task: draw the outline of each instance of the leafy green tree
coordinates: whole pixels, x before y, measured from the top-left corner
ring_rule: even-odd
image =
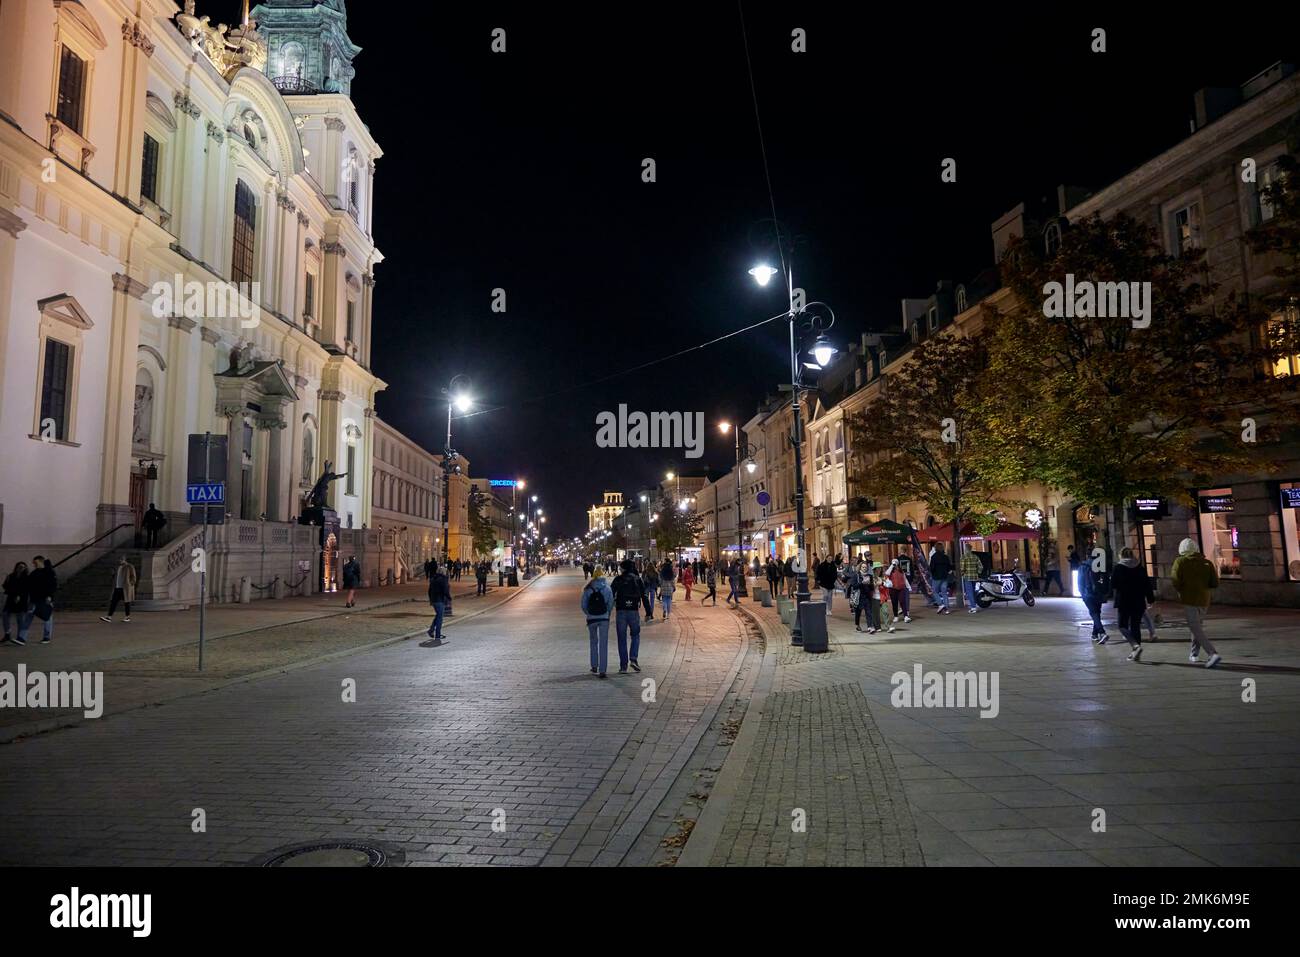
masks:
[[[1247,240],[1256,256],[1256,262],[1263,264],[1272,278],[1278,281],[1273,291],[1262,295],[1242,298],[1242,307],[1249,312],[1249,318],[1266,331],[1263,345],[1273,366],[1292,388],[1300,387],[1300,369],[1292,368],[1291,357],[1300,354],[1300,164],[1295,154],[1300,151],[1300,116],[1291,127],[1288,145],[1290,151],[1277,159],[1272,182],[1258,184],[1258,202],[1261,213],[1266,209],[1271,215],[1247,234]]]
[[[481,558],[491,557],[497,545],[494,529],[483,513],[485,503],[483,494],[477,489],[471,488],[468,504],[468,525],[475,554]]]
[[[1064,229],[1059,250],[1049,256],[1039,243],[1013,242],[1003,263],[1003,279],[1014,296],[988,326],[989,378],[996,386],[983,399],[979,420],[994,438],[975,458],[986,477],[1008,485],[1037,479],[1084,502],[1117,509],[1112,520],[1123,538],[1123,503],[1136,496],[1157,494],[1187,500],[1186,486],[1257,465],[1250,441],[1270,437],[1261,425],[1244,441],[1253,422],[1268,410],[1279,383],[1265,374],[1268,351],[1260,347],[1256,319],[1233,303],[1216,300],[1200,250],[1190,249],[1178,257],[1165,254],[1155,228],[1123,215],[1104,220],[1094,215]],[[1066,286],[1068,273],[1076,290],[1083,283],[1150,283],[1146,317],[1126,315],[1062,315],[1053,307],[1054,283]]]
[[[652,535],[661,553],[675,553],[680,549],[693,546],[697,543],[703,524],[703,518],[688,508],[683,509],[673,497],[668,496],[659,504],[658,519],[651,525]]]
[[[930,513],[954,524],[950,555],[956,565],[960,558],[960,528],[970,520],[980,532],[989,533],[997,524],[999,510],[1023,508],[1026,503],[1005,499],[997,482],[975,464],[977,457],[993,458],[998,450],[982,427],[979,408],[988,383],[986,341],[951,330],[921,343],[885,384],[887,389],[865,412],[850,415],[848,424],[857,467],[853,486],[869,497],[884,496],[896,502],[922,501]]]

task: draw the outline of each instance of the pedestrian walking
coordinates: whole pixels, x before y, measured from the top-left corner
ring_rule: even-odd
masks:
[[[929,562],[931,577],[934,584],[934,595],[939,614],[952,614],[949,605],[949,594],[950,580],[953,574],[953,564],[942,543],[938,543],[933,548]]]
[[[25,632],[30,607],[28,577],[28,565],[20,560],[15,565],[12,571],[5,579],[3,585],[4,600],[2,609],[3,639],[0,644],[11,642],[15,632],[11,630],[11,621],[16,620],[18,633]]]
[[[476,596],[485,596],[487,592],[487,583],[489,567],[487,561],[481,561],[476,568],[476,584],[477,582]]]
[[[108,614],[100,617],[103,622],[111,623],[119,602],[124,603],[124,622],[131,622],[131,605],[134,600],[135,590],[137,583],[137,573],[126,557],[122,556],[113,573],[114,579]]]
[[[837,581],[837,568],[834,562],[828,559],[819,564],[815,573],[815,579],[822,592],[823,600],[826,606],[826,615],[831,616],[834,592]]]
[[[1219,578],[1214,565],[1202,554],[1193,540],[1188,538],[1180,542],[1178,558],[1174,562],[1171,572],[1171,581],[1183,606],[1191,636],[1189,660],[1193,662],[1199,661],[1199,653],[1202,648],[1210,655],[1205,667],[1214,668],[1222,658],[1204,632],[1204,621],[1208,614],[1213,589],[1218,588]]]
[[[982,565],[971,544],[967,543],[961,557],[960,566],[964,594],[968,608],[968,613],[973,614],[978,612],[976,600],[976,583],[983,575]]]
[[[897,620],[901,608],[903,622],[911,622],[910,611],[910,584],[898,558],[894,558],[891,563],[887,572],[889,583],[890,598],[893,615]]]
[[[427,632],[436,645],[442,641],[442,626],[447,607],[451,600],[450,586],[447,574],[439,570],[438,562],[434,560],[429,563],[431,570],[428,588],[428,597],[430,604],[435,609],[435,616]]]
[[[743,580],[743,566],[738,558],[727,569],[729,592],[725,602],[729,607],[734,599],[737,608],[740,603],[741,584]]]
[[[652,562],[647,562],[641,576],[645,596],[644,601],[647,622],[652,621],[659,581],[658,573]]]
[[[661,577],[659,591],[662,608],[662,616],[665,621],[670,617],[673,596],[675,592],[675,582],[671,577],[665,578]]]
[[[882,563],[877,562],[873,566],[872,582],[873,600],[873,611],[876,617],[875,626],[878,631],[894,632],[896,619],[891,610],[891,601],[889,581]]]
[[[355,555],[348,558],[343,567],[343,586],[347,593],[345,603],[345,608],[352,608],[355,604],[355,591],[360,584],[361,576],[361,569]]]
[[[142,519],[142,525],[146,533],[147,548],[152,549],[157,548],[161,531],[167,524],[166,516],[151,502]]]
[[[1108,635],[1100,616],[1101,609],[1104,603],[1112,598],[1113,584],[1111,573],[1106,570],[1109,566],[1108,560],[1103,556],[1101,569],[1094,568],[1093,562],[1084,562],[1080,564],[1079,581],[1081,596],[1092,620],[1092,640],[1102,646],[1108,642]]]
[[[586,618],[590,647],[590,671],[603,679],[606,675],[608,654],[608,643],[610,616],[614,607],[614,597],[603,568],[596,565],[581,594],[581,608]]]
[[[682,571],[681,579],[685,594],[685,601],[691,601],[691,595],[692,587],[696,580],[692,565],[688,562]]]
[[[796,590],[796,572],[792,557],[787,557],[783,563],[783,576],[784,592],[787,597],[793,597]]]
[[[860,620],[864,605],[869,609],[869,602],[863,602],[864,584],[859,566],[851,565],[846,567],[843,574],[845,586],[845,592],[849,607],[853,614],[855,631],[861,632]]]
[[[1054,581],[1058,588],[1058,595],[1064,595],[1064,589],[1059,566],[1059,557],[1054,541],[1048,540],[1045,546],[1045,553],[1043,561],[1044,576],[1043,595],[1050,595],[1050,585]]]
[[[1114,571],[1112,581],[1114,600],[1120,631],[1128,641],[1132,650],[1128,657],[1129,661],[1139,661],[1143,650],[1141,641],[1142,621],[1148,606],[1155,601],[1154,590],[1146,569],[1140,565],[1132,548],[1124,547]]]
[[[716,607],[717,601],[717,571],[715,562],[710,561],[705,563],[704,573],[705,575],[705,582],[708,589],[708,593],[701,603],[711,598],[713,607]]]
[[[14,640],[15,644],[24,645],[33,618],[41,619],[42,623],[42,644],[49,644],[52,639],[54,608],[54,599],[58,586],[57,578],[54,568],[43,556],[37,555],[32,559],[32,569],[27,576],[29,607],[29,611],[24,620],[20,622],[18,635]]]
[[[620,664],[619,673],[626,674],[629,664],[634,671],[640,672],[638,660],[641,627],[640,610],[644,600],[644,587],[632,561],[624,560],[621,565],[621,574],[614,579],[611,588],[613,595],[616,618],[617,644]],[[630,646],[628,641],[630,631]]]

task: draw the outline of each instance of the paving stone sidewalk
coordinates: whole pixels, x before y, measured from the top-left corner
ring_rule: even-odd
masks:
[[[896,773],[905,799],[894,820],[911,819],[925,865],[940,865],[1289,865],[1300,864],[1300,613],[1216,608],[1207,625],[1226,660],[1213,672],[1188,661],[1186,625],[1173,608],[1139,663],[1128,662],[1125,642],[1094,646],[1077,599],[1046,599],[1035,607],[1009,606],[969,615],[942,616],[921,608],[893,634],[856,633],[841,603],[830,621],[831,652],[816,656],[770,641],[768,699],[745,718],[758,724],[739,779],[710,859],[716,863],[853,863],[863,861],[859,843],[882,813],[858,794],[896,796],[889,783]],[[982,719],[978,708],[897,708],[891,700],[895,672],[911,673],[918,663],[925,671],[995,673],[1000,677],[998,714]],[[801,800],[811,801],[808,833],[801,841],[790,831],[790,810]],[[754,608],[768,629],[787,635],[772,610]],[[905,844],[893,862],[916,863]],[[868,784],[836,789],[865,775]],[[830,833],[815,833],[819,814]],[[878,848],[871,860],[890,861]]]

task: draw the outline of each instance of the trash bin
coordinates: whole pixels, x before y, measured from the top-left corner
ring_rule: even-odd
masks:
[[[828,642],[826,604],[821,601],[810,601],[799,604],[799,617],[802,634],[802,647],[806,652],[823,653],[828,651]]]

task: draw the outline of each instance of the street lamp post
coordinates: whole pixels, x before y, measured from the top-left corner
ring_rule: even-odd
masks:
[[[805,490],[803,478],[802,447],[803,429],[801,404],[802,376],[796,326],[802,331],[816,331],[818,335],[812,351],[819,367],[824,367],[838,350],[822,334],[834,324],[834,312],[823,302],[806,303],[796,310],[793,293],[792,269],[787,265],[786,271],[788,300],[789,346],[792,380],[793,445],[795,464],[795,491],[797,558],[797,576],[796,609],[791,637],[793,645],[802,645],[803,640],[799,608],[810,599],[804,509]],[[748,271],[762,287],[779,271],[767,265],[759,265]],[[829,323],[808,311],[810,306],[820,306],[830,313]]]
[[[741,472],[740,435],[741,431],[738,426],[735,430],[735,455],[736,489],[737,558],[741,560],[743,553],[743,538],[741,524],[741,497],[742,493]],[[730,428],[730,423],[722,422],[719,428],[725,435]]]
[[[458,457],[452,446],[452,422],[453,408],[464,414],[472,407],[472,400],[466,390],[470,381],[463,375],[456,375],[450,382],[447,388],[442,391],[448,402],[446,440],[443,452],[443,480],[444,488],[443,531],[444,565],[449,566],[451,561],[450,540],[450,481],[453,468],[458,468],[452,464]],[[452,614],[452,603],[449,592],[445,613],[449,618]]]

